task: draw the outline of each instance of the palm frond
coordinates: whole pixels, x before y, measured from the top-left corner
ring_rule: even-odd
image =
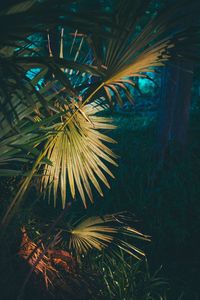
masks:
[[[134,246],[132,239],[138,239],[149,240],[148,236],[144,235],[129,225],[130,221],[130,216],[126,213],[118,213],[109,215],[102,216],[90,217],[80,221],[73,226],[69,232],[70,233],[69,248],[70,250],[75,251],[77,258],[84,254],[88,253],[88,250],[95,249],[100,251],[108,247],[115,248],[121,250],[138,259],[140,259],[140,257],[145,255],[143,251]],[[126,238],[129,237],[129,239]]]
[[[53,189],[54,204],[55,206],[59,189],[62,201],[62,207],[65,207],[67,191],[67,185],[69,187],[72,197],[75,198],[77,188],[85,207],[87,206],[86,202],[85,191],[91,202],[93,202],[92,189],[90,183],[90,181],[102,197],[103,193],[97,179],[101,180],[109,189],[110,186],[103,172],[103,171],[114,178],[113,175],[102,160],[104,160],[116,166],[117,166],[116,162],[114,161],[117,157],[103,142],[114,143],[116,142],[114,140],[100,132],[98,130],[107,129],[113,129],[116,127],[111,124],[109,119],[103,117],[95,116],[95,108],[91,105],[87,105],[82,108],[74,107],[78,111],[69,123],[66,118],[67,125],[64,129],[60,129],[60,125],[57,127],[56,138],[50,143],[47,154],[47,158],[52,162],[52,165],[46,165],[43,172],[43,176],[41,180],[41,187],[44,192],[48,186],[49,202]]]
[[[151,20],[144,26],[142,30],[137,29],[138,22],[145,16],[145,11],[150,1],[146,0],[140,1],[126,1],[120,0],[114,9],[115,21],[115,25],[111,30],[111,37],[107,40],[103,40],[99,37],[92,35],[87,39],[90,46],[93,51],[94,59],[95,64],[100,71],[104,73],[101,77],[100,84],[102,84],[101,92],[108,100],[111,105],[115,102],[122,104],[121,90],[125,91],[127,87],[127,80],[133,83],[133,87],[138,88],[134,82],[134,77],[144,76],[143,72],[154,72],[154,67],[162,67],[170,59],[190,57],[191,49],[195,56],[199,47],[199,27],[200,25],[198,15],[200,11],[200,6],[199,1],[177,1],[175,6],[165,6],[163,10],[158,12],[152,16]],[[131,99],[127,94],[127,99]]]
[[[79,11],[73,14],[70,7],[72,0],[63,1],[65,0],[56,1],[48,0],[41,1],[29,0],[23,0],[14,5],[4,4],[4,9],[0,10],[1,19],[0,22],[1,27],[0,34],[0,50],[1,66],[0,73],[1,77],[0,84],[1,84],[0,93],[1,117],[6,121],[6,125],[11,127],[20,119],[19,110],[26,108],[34,110],[37,108],[36,102],[42,105],[44,109],[48,109],[49,104],[45,97],[38,91],[37,86],[30,81],[27,76],[27,72],[32,68],[40,68],[42,76],[46,72],[51,72],[56,78],[68,94],[72,96],[78,96],[67,75],[63,72],[62,68],[77,68],[77,64],[74,60],[69,61],[55,57],[48,58],[45,48],[41,41],[43,35],[56,26],[62,25],[68,28],[80,28],[91,31],[91,23],[96,32],[106,31],[100,25],[103,21],[100,15],[90,17],[83,14]],[[81,67],[78,63],[78,68],[99,74],[95,67],[86,64]],[[34,37],[39,40],[35,42]],[[96,23],[99,19],[99,24]]]
[[[27,261],[28,264],[33,268],[34,268],[34,272],[37,274],[41,274],[44,279],[47,289],[49,285],[53,284],[53,280],[54,278],[59,276],[59,273],[57,269],[52,266],[51,260],[45,253],[43,249],[43,244],[41,248],[34,242],[31,240],[27,234],[26,229],[25,227],[22,227],[22,240],[20,249],[18,253],[21,258]]]

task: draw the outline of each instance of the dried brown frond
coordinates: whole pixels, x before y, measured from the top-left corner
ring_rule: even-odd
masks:
[[[39,246],[30,239],[28,235],[25,227],[22,227],[22,240],[19,252],[18,251],[19,256],[23,259],[33,268],[34,272],[38,275],[40,274],[43,278],[45,282],[46,288],[48,288],[50,284],[54,287],[54,282],[61,277],[60,271],[64,271],[71,272],[76,268],[76,264],[74,259],[67,251],[50,249],[45,252],[44,247],[41,242]]]

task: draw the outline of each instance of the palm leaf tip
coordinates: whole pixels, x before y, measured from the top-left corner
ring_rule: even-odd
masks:
[[[57,126],[57,132],[55,137],[51,139],[48,146],[47,157],[52,163],[52,165],[46,164],[43,171],[43,175],[41,181],[41,189],[46,193],[48,189],[49,199],[53,193],[54,205],[56,205],[56,200],[58,196],[58,190],[60,193],[63,208],[65,207],[67,195],[67,189],[68,185],[72,198],[75,198],[77,191],[78,191],[86,208],[87,205],[86,194],[92,203],[93,201],[92,187],[91,183],[102,197],[103,193],[99,183],[100,180],[109,188],[110,186],[106,177],[105,173],[114,178],[114,176],[107,166],[105,162],[117,166],[116,161],[117,157],[110,148],[105,145],[105,142],[114,144],[116,141],[99,131],[108,129],[111,130],[115,128],[111,123],[109,119],[95,115],[96,111],[92,105],[85,105],[83,108],[75,107],[71,110],[62,124]],[[72,110],[76,113],[71,114]]]

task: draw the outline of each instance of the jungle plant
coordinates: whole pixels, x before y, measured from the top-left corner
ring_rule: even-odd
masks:
[[[129,90],[130,86],[137,88],[134,78],[138,76],[147,76],[144,72],[156,72],[153,67],[162,66],[170,58],[174,58],[178,55],[185,55],[188,43],[190,48],[198,44],[198,19],[194,22],[194,14],[198,13],[199,1],[184,1],[184,11],[182,1],[177,1],[172,13],[170,6],[154,15],[151,20],[144,20],[143,30],[135,30],[145,14],[150,1],[118,1],[116,5],[112,4],[108,13],[103,10],[89,15],[81,5],[73,7],[73,1],[48,1],[26,0],[12,6],[6,6],[1,12],[1,21],[4,25],[5,30],[1,34],[1,102],[2,110],[0,119],[2,128],[1,135],[2,147],[6,152],[5,159],[0,163],[11,174],[9,163],[12,159],[22,162],[24,156],[25,161],[30,160],[30,167],[15,196],[2,220],[2,226],[6,226],[16,208],[24,198],[26,192],[34,176],[39,174],[45,162],[42,180],[42,190],[48,189],[50,197],[52,185],[55,204],[58,190],[60,188],[62,199],[62,206],[65,207],[66,193],[66,166],[68,171],[68,179],[72,197],[75,197],[75,182],[85,206],[86,202],[83,186],[91,201],[92,193],[89,182],[89,177],[97,190],[102,193],[95,177],[99,177],[108,187],[107,180],[100,169],[113,176],[101,160],[105,159],[113,163],[115,162],[109,157],[114,155],[100,140],[113,141],[96,131],[103,128],[111,128],[104,119],[99,119],[99,123],[93,122],[91,117],[84,112],[88,104],[96,99],[107,99],[111,108],[114,104],[115,99],[122,106],[121,89],[132,102],[132,96]],[[60,55],[54,55],[53,45],[49,34],[57,26],[62,26],[60,33]],[[27,71],[34,68],[39,68],[40,72],[31,81],[27,76]],[[47,53],[38,40],[42,39],[45,32]],[[16,143],[16,131],[22,138],[22,143]],[[28,143],[23,137],[27,132],[27,127],[30,134]],[[64,40],[69,38],[70,44],[69,51]],[[192,34],[188,34],[192,23],[195,27]],[[41,89],[39,87],[39,81],[44,78]],[[91,59],[83,59],[85,52]],[[72,36],[69,30],[76,30]],[[56,154],[62,146],[62,153]],[[92,114],[96,111],[91,106]],[[85,81],[79,80],[85,76]],[[5,169],[2,174],[7,175]],[[80,141],[83,146],[80,150]],[[37,33],[36,41],[33,40]]]
[[[62,0],[21,0],[15,5],[5,5],[0,11],[0,102],[1,106],[0,119],[0,147],[1,155],[0,164],[0,176],[18,176],[19,186],[9,200],[8,207],[2,212],[1,229],[2,235],[24,199],[34,179],[40,187],[39,198],[42,194],[55,204],[62,202],[62,208],[66,208],[67,200],[80,197],[87,208],[87,196],[93,203],[93,186],[102,196],[103,192],[99,180],[109,187],[105,173],[114,177],[106,162],[116,166],[116,156],[106,143],[114,144],[114,140],[104,134],[104,130],[115,129],[108,119],[97,114],[99,107],[103,108],[108,106],[112,109],[115,105],[123,105],[122,92],[130,102],[134,104],[131,88],[138,88],[135,77],[145,77],[151,79],[145,72],[152,73],[156,72],[155,67],[162,67],[169,59],[174,60],[193,52],[193,56],[197,55],[199,43],[199,1],[177,0],[172,10],[170,6],[153,13],[151,18],[147,18],[147,10],[150,0],[111,1],[108,10],[91,11],[84,8],[84,1]],[[112,244],[132,255],[144,253],[127,241],[129,237],[145,237],[131,227],[127,226],[115,215],[94,218],[84,221],[67,233],[71,236],[68,246],[78,257],[92,248],[102,250],[105,246]],[[38,256],[34,261],[32,270],[39,270],[40,256],[45,266],[52,267],[48,257],[41,247]],[[52,34],[55,30],[60,33],[58,45],[53,43]],[[32,244],[33,252],[39,245]],[[30,71],[36,74],[30,79]]]
[[[168,282],[159,274],[162,269],[159,269],[153,273],[150,272],[147,260],[137,261],[136,263],[132,256],[127,258],[123,253],[119,253],[117,257],[114,255],[110,256],[105,253],[101,253],[96,257],[91,257],[89,261],[92,269],[94,269],[101,276],[104,283],[104,287],[101,291],[103,298],[108,299],[118,299],[122,300],[124,299],[137,300],[141,299],[142,300],[163,300],[167,299]]]
[[[75,277],[79,277],[81,281],[81,273],[84,272],[83,265],[85,260],[92,255],[95,256],[102,252],[109,253],[110,249],[120,256],[122,251],[138,260],[145,256],[144,252],[133,245],[132,240],[133,239],[149,240],[149,237],[142,234],[131,226],[131,223],[133,218],[130,214],[124,213],[120,213],[110,215],[82,218],[78,220],[67,222],[62,221],[62,229],[60,223],[58,228],[55,227],[50,236],[44,244],[43,241],[45,241],[44,236],[40,235],[38,240],[38,230],[36,230],[37,233],[34,238],[35,242],[28,236],[26,228],[22,226],[22,240],[18,254],[31,268],[31,269],[24,282],[20,296],[24,291],[28,280],[33,272],[37,275],[41,275],[47,288],[58,288],[58,285],[62,286],[61,282],[66,286],[65,280],[68,276]],[[34,231],[32,230],[31,234],[33,235]],[[90,272],[94,272],[91,268]]]

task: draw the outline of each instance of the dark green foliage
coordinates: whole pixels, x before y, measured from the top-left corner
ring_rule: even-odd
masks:
[[[147,261],[141,261],[137,262],[131,258],[125,258],[122,253],[119,257],[110,257],[103,254],[90,260],[91,267],[98,273],[105,286],[99,291],[103,299],[117,299],[122,300],[126,299],[131,300],[139,300],[137,299],[146,300],[150,299],[155,300],[157,299],[162,300],[168,299],[166,297],[166,293],[169,287],[166,279],[162,278],[160,274],[160,269],[155,272],[156,273],[151,274]]]
[[[200,166],[199,153],[200,149],[199,136],[199,111],[197,110],[191,117],[189,133],[189,146],[184,158],[177,156],[172,144],[168,159],[161,170],[160,168],[152,187],[151,181],[155,168],[158,168],[157,161],[155,161],[153,155],[155,132],[155,122],[147,128],[143,127],[131,130],[130,122],[134,123],[129,116],[125,117],[123,122],[121,118],[121,126],[118,131],[119,136],[117,138],[119,141],[116,151],[121,157],[120,169],[118,169],[117,180],[112,185],[112,192],[107,192],[105,196],[105,204],[99,203],[96,208],[103,212],[111,210],[115,207],[116,211],[129,209],[134,212],[137,217],[137,228],[146,232],[152,237],[152,241],[146,247],[146,251],[150,264],[153,269],[158,268],[162,263],[165,275],[169,280],[170,287],[167,299],[178,299],[183,291],[182,299],[198,299],[199,292],[199,253],[198,249],[199,241],[200,216],[199,199],[200,190],[199,183],[199,170]]]

